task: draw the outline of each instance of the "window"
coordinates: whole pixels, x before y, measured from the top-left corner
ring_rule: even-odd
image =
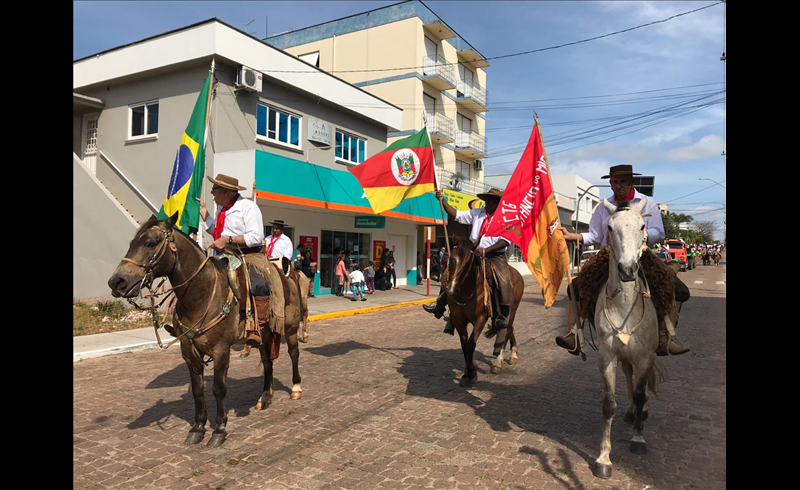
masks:
[[[301,127],[300,122],[301,117],[266,105],[257,104],[257,139],[263,139],[299,149],[301,140],[300,131]]]
[[[130,124],[129,139],[152,137],[157,136],[158,130],[158,125],[159,103],[157,101],[131,105],[130,107]]]
[[[462,174],[464,178],[463,180],[470,180],[470,164],[460,160],[456,160],[456,173]]]
[[[335,136],[335,156],[337,160],[341,160],[353,164],[359,164],[366,160],[366,140],[351,135],[337,130]]]

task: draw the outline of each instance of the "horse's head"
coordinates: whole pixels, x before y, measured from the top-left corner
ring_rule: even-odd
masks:
[[[642,246],[646,238],[646,228],[642,213],[647,203],[646,198],[632,206],[627,202],[623,202],[616,206],[603,199],[603,204],[611,215],[608,225],[608,243],[612,250],[621,281],[625,282],[634,281],[638,272]]]
[[[115,270],[108,283],[114,297],[124,297],[128,298],[137,296],[143,287],[149,287],[155,278],[167,275],[174,266],[175,262],[175,255],[168,249],[174,249],[173,227],[178,219],[177,211],[173,216],[163,221],[158,221],[154,215],[143,225],[137,231],[129,246],[127,253]]]
[[[469,274],[474,260],[474,256],[471,252],[473,243],[467,239],[460,240],[454,234],[454,248],[451,254],[448,266],[450,273],[450,283],[447,287],[458,300],[464,286],[465,280]]]

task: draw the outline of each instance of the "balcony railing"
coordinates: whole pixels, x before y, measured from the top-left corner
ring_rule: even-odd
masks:
[[[471,195],[478,196],[476,194],[488,192],[493,187],[478,180],[469,178],[460,173],[441,168],[438,168],[440,182],[443,187],[451,189],[458,192],[462,192]],[[470,172],[478,172],[471,169]]]
[[[463,81],[458,81],[456,85],[457,93],[456,102],[467,102],[471,101],[478,104],[478,106],[472,105],[471,109],[475,112],[482,112],[486,111],[488,107],[487,104],[488,91],[473,81],[468,83]]]
[[[456,130],[455,146],[457,150],[463,149],[470,150],[473,152],[478,154],[483,157],[486,157],[486,138],[478,133],[473,131],[468,131]]]
[[[444,141],[449,142],[454,142],[454,121],[440,113],[431,114],[429,113],[423,113],[422,120],[423,125],[427,125],[428,132],[432,139],[436,136],[440,136],[439,141],[435,142],[440,142]]]
[[[427,56],[423,57],[423,79],[434,85],[438,90],[445,90],[455,88],[455,77],[454,66],[440,56],[437,55],[434,57]]]

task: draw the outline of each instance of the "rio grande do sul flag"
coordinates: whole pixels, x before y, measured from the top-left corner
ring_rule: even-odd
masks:
[[[355,167],[349,169],[363,189],[375,214],[393,209],[405,199],[436,191],[433,154],[426,127],[419,133],[397,141],[384,150]]]
[[[551,181],[549,167],[538,127],[534,125],[528,144],[506,188],[493,220],[486,233],[487,236],[500,236],[508,239],[520,247],[527,266],[535,276],[542,291],[546,309],[550,307],[554,301],[562,280],[569,266],[569,254],[565,239],[559,228],[558,212]]]
[[[197,232],[199,223],[199,204],[195,198],[200,198],[205,172],[205,145],[208,116],[211,104],[210,93],[210,85],[212,78],[212,72],[210,72],[198,97],[187,127],[182,137],[176,156],[166,196],[158,215],[158,219],[162,220],[173,215],[177,210],[179,218],[175,226],[185,233],[190,234]]]

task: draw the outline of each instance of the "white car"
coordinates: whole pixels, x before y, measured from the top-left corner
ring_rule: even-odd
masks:
[[[580,265],[582,266],[585,262],[591,258],[596,254],[600,252],[600,250],[589,250],[582,252],[582,253],[580,257]]]

